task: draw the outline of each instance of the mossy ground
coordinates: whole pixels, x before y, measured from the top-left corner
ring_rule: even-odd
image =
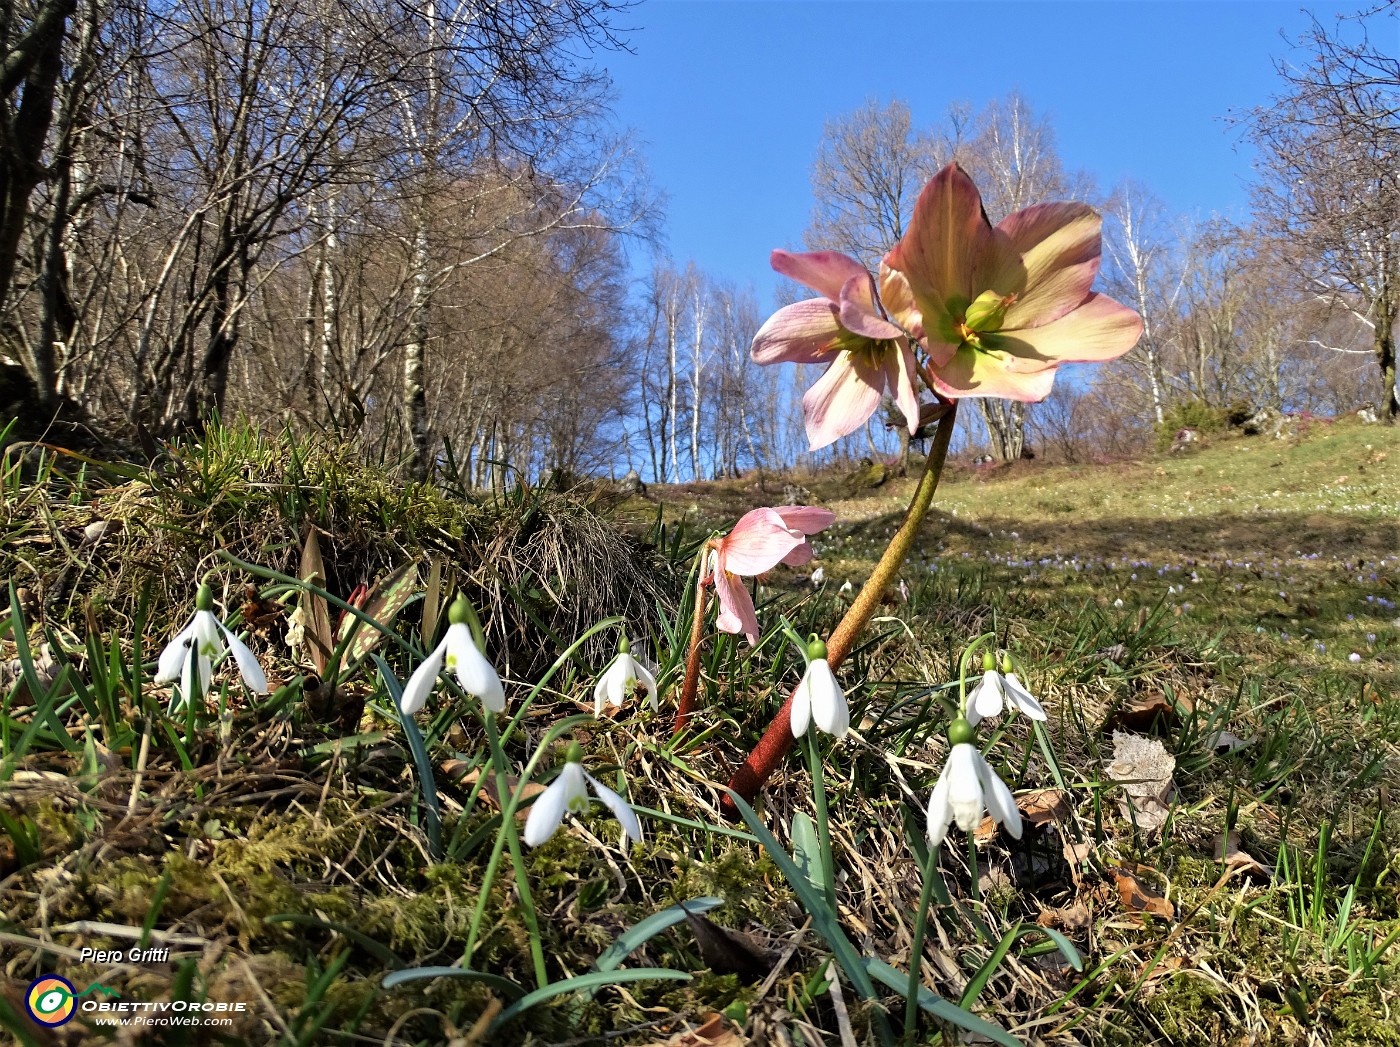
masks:
[[[862,950],[905,970],[919,891],[923,803],[942,760],[948,682],[969,639],[990,629],[1028,668],[1065,781],[1063,804],[1018,843],[990,833],[979,841],[976,876],[960,843],[941,858],[952,904],[938,909],[923,963],[926,985],[1035,1043],[1393,1043],[1400,925],[1400,831],[1388,815],[1396,775],[1400,441],[1390,429],[1337,424],[1284,440],[1223,440],[1191,454],[1111,466],[951,469],[921,543],[843,674],[858,730],[825,760],[843,925]],[[214,549],[294,576],[307,522],[319,528],[329,590],[343,594],[405,563],[443,563],[487,611],[486,631],[514,702],[557,659],[560,667],[506,744],[518,766],[558,719],[588,704],[611,638],[562,660],[561,649],[591,623],[619,612],[656,658],[663,687],[676,683],[685,651],[688,557],[705,528],[782,497],[777,479],[653,490],[648,501],[521,491],[483,498],[403,482],[340,448],[225,429],[140,471],[58,455],[6,480],[1,557],[16,591],[1,654],[32,665],[7,687],[0,897],[9,1028],[30,1036],[19,997],[40,972],[114,982],[133,999],[243,999],[250,1008],[228,1042],[482,1042],[472,1026],[493,1004],[489,985],[449,978],[382,989],[388,970],[458,963],[471,932],[499,816],[478,787],[482,733],[467,701],[441,691],[422,720],[436,759],[448,860],[434,861],[410,754],[371,664],[338,683],[367,704],[349,729],[305,700],[306,663],[285,646],[291,593],[233,569]],[[872,1017],[847,986],[839,1006],[824,977],[829,954],[776,866],[753,841],[684,823],[722,824],[717,789],[798,677],[781,635],[769,633],[755,650],[726,637],[707,646],[698,729],[673,742],[667,715],[627,712],[575,731],[594,773],[673,820],[644,816],[648,838],[625,856],[601,807],[525,857],[551,980],[583,973],[623,929],[681,899],[717,895],[716,923],[745,931],[776,958],[762,984],[715,972],[684,923],[648,942],[626,962],[697,973],[692,983],[645,982],[557,999],[508,1027],[508,1042],[657,1042],[719,1010],[747,1037],[792,1040],[802,1026],[869,1039]],[[829,630],[895,526],[912,480],[854,492],[841,477],[801,481],[839,516],[810,568],[777,571],[759,593],[765,624],[783,612],[800,632]],[[250,701],[237,686],[193,723],[163,714],[166,692],[150,685],[153,655],[188,615],[194,580],[214,568],[222,611],[271,615],[250,640],[273,679],[273,696]],[[1135,827],[1105,771],[1113,726],[1156,732],[1177,759],[1173,816],[1160,830]],[[534,978],[522,899],[505,875],[485,900],[473,966],[530,986]],[[813,810],[811,782],[797,753],[761,797],[760,815],[787,847],[794,813]],[[1055,772],[1020,721],[993,747],[1001,772],[1021,790],[1057,787]],[[128,970],[73,962],[78,947],[124,947],[169,943],[170,962]],[[1001,952],[1003,935],[1037,922],[1070,935],[1087,962],[1079,974],[1037,933]],[[1171,910],[1155,917],[1125,888],[1127,872]],[[410,603],[395,626],[417,644],[423,601]],[[410,654],[386,643],[380,652],[402,680]],[[1227,841],[1259,866],[1217,860]],[[67,1042],[106,1035],[75,1021]]]

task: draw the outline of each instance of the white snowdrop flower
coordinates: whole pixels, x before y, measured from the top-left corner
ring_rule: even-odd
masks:
[[[845,580],[839,591],[841,594],[853,590],[853,584],[849,580]]]
[[[820,587],[823,583],[825,579],[824,569],[818,566],[812,573],[810,577],[810,582],[813,587]]]
[[[622,828],[621,846],[626,849],[631,841],[641,842],[643,835],[639,820],[625,799],[599,782],[584,769],[581,762],[581,752],[575,742],[568,750],[564,767],[551,785],[537,797],[526,821],[523,837],[528,846],[535,847],[550,839],[560,826],[566,811],[581,815],[590,805],[589,790],[610,809]]]
[[[1045,721],[1047,716],[1041,704],[1024,686],[1015,672],[1003,671],[1003,692],[1008,702],[1022,714],[1033,720]],[[1010,666],[1004,664],[1003,669],[1008,671]]]
[[[1120,598],[1116,598],[1113,603],[1113,606],[1117,609],[1121,609],[1124,605],[1124,601]]]
[[[1013,837],[1019,839],[1022,832],[1022,820],[1011,791],[992,769],[972,742],[973,730],[964,720],[955,720],[950,730],[950,739],[961,735],[969,740],[953,745],[947,761],[930,798],[927,814],[927,835],[931,845],[938,846],[945,840],[949,827],[955,822],[964,832],[970,832],[980,824],[984,810]],[[963,732],[958,731],[960,725],[967,729]]]
[[[989,652],[984,654],[982,679],[968,696],[965,715],[970,724],[975,725],[982,720],[999,715],[1007,704],[1032,719],[1043,721],[1047,719],[1044,709],[1035,697],[1031,695],[1011,668],[1009,660],[1003,661],[1002,672],[996,670],[993,657]]]
[[[164,685],[179,681],[178,696],[172,703],[172,711],[182,708],[196,692],[202,695],[208,693],[212,676],[212,662],[227,650],[234,658],[244,682],[250,691],[256,694],[269,693],[266,676],[249,648],[224,626],[212,612],[213,600],[212,591],[207,584],[201,584],[197,591],[195,612],[191,620],[166,646],[159,657],[155,684]]]
[[[505,694],[497,672],[477,647],[467,623],[470,612],[465,596],[459,595],[449,610],[449,626],[444,638],[438,646],[416,669],[405,686],[400,701],[401,710],[406,715],[414,715],[422,708],[435,687],[440,672],[444,669],[455,674],[463,691],[478,698],[489,712],[498,713],[505,710]]]
[[[823,642],[814,637],[809,641],[807,653],[809,659],[805,674],[794,693],[790,721],[793,737],[800,738],[806,734],[809,724],[814,721],[819,729],[839,739],[845,736],[849,728],[849,709],[844,695],[826,658],[827,650]]]
[[[605,703],[620,709],[628,697],[634,695],[639,685],[644,688],[653,711],[659,711],[656,681],[653,674],[630,653],[630,644],[625,635],[619,641],[618,653],[606,671],[599,679],[594,690],[594,716],[601,716]]]

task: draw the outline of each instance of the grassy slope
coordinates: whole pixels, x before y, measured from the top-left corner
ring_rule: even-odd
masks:
[[[944,753],[939,695],[968,639],[988,629],[1021,660],[1046,706],[1067,792],[1019,844],[987,834],[973,876],[957,844],[941,860],[953,904],[937,908],[926,983],[1030,1039],[1053,1043],[1398,1043],[1390,1019],[1400,982],[1391,936],[1400,932],[1400,830],[1384,817],[1396,771],[1400,438],[1377,428],[1337,426],[1288,441],[1242,440],[1141,464],[955,472],[938,496],[936,518],[870,637],[843,672],[861,727],[826,759],[844,924],[862,947],[903,969],[908,961],[922,806]],[[539,518],[575,518],[574,509],[466,513],[450,499],[402,498],[371,477],[328,505],[306,491],[344,490],[353,471],[341,464],[315,478],[268,475],[283,457],[244,445],[209,449],[159,480],[89,477],[6,488],[6,571],[44,607],[46,631],[25,615],[31,643],[49,642],[74,679],[93,681],[104,657],[115,670],[78,703],[58,684],[36,706],[55,709],[58,725],[12,697],[5,716],[9,831],[0,837],[7,997],[55,965],[79,982],[109,975],[37,945],[130,944],[74,922],[97,920],[206,943],[121,983],[142,999],[197,993],[250,1000],[257,1019],[239,1034],[248,1042],[344,1042],[334,1030],[429,1044],[470,1026],[488,999],[482,986],[444,981],[385,992],[377,984],[386,968],[459,959],[493,834],[490,811],[450,764],[439,764],[450,861],[430,864],[407,752],[372,675],[347,684],[370,703],[353,739],[313,714],[277,626],[254,640],[280,691],[261,705],[230,692],[231,723],[167,727],[130,660],[136,600],[115,584],[145,563],[182,575],[217,538],[284,567],[302,514],[318,508],[343,589],[405,556],[453,553],[471,581],[538,545]],[[681,897],[715,893],[728,901],[713,917],[754,934],[788,959],[763,988],[711,973],[689,986],[647,985],[535,1012],[509,1034],[554,1042],[581,1030],[626,1030],[625,1043],[662,1040],[678,1021],[721,1007],[752,1034],[807,1021],[834,1037],[844,1023],[820,977],[827,953],[773,865],[744,841],[653,819],[647,841],[622,862],[567,831],[527,857],[552,977],[580,973],[621,928]],[[665,717],[629,717],[580,732],[593,769],[624,768],[632,802],[715,823],[714,789],[797,678],[791,655],[770,632],[756,652],[728,641],[708,647],[702,730],[668,747]],[[898,518],[907,480],[850,498],[830,479],[807,484],[840,520],[817,544],[828,583],[814,592],[803,571],[777,571],[763,591],[766,624],[782,610],[800,630],[828,628]],[[1176,759],[1173,817],[1159,830],[1134,825],[1106,768],[1114,725],[1158,733]],[[589,581],[559,576],[558,556],[511,578],[495,635],[522,638],[557,592],[572,608]],[[507,877],[488,900],[478,966],[528,983],[522,914]],[[738,483],[661,491],[668,516],[718,522],[778,497]],[[523,720],[511,754],[522,762],[551,723],[589,695],[594,664],[568,665]],[[991,750],[1005,776],[1024,791],[1055,785],[1055,772],[1016,722]],[[480,733],[444,695],[424,727],[438,755],[479,763]],[[763,816],[785,843],[793,812],[812,809],[811,783],[796,756],[764,795]],[[1034,920],[1068,933],[1089,961],[1078,975],[1031,934],[996,963],[1002,934]],[[679,929],[654,940],[628,962],[702,971],[711,963]],[[129,541],[119,557],[82,549],[74,529],[127,505]],[[172,577],[148,608],[144,662],[187,613]],[[675,681],[684,653],[659,622],[646,628],[664,680]],[[660,545],[683,571],[686,539],[671,526]],[[847,985],[849,1020],[860,1038],[870,1025]],[[1222,730],[1248,742],[1232,754],[1214,751]],[[609,842],[616,831],[596,812],[586,826]],[[145,763],[139,755],[145,723],[158,725]],[[390,645],[385,652],[402,678],[410,663]],[[1225,845],[1258,862],[1214,860]],[[62,538],[82,567],[60,567]],[[43,593],[62,575],[60,600]]]

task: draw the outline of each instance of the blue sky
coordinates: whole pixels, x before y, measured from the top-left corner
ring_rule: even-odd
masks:
[[[754,285],[764,308],[776,283],[766,264],[771,248],[799,246],[811,207],[809,173],[824,122],[852,110],[868,98],[903,98],[920,125],[938,123],[950,102],[966,99],[975,109],[1017,87],[1036,111],[1050,115],[1067,169],[1088,169],[1104,191],[1126,176],[1148,183],[1175,213],[1244,213],[1251,154],[1225,116],[1266,102],[1280,86],[1273,60],[1292,54],[1283,35],[1294,37],[1309,23],[1298,2],[933,2],[713,0],[646,0],[621,19],[635,54],[608,54],[601,59],[615,82],[617,120],[638,133],[655,185],[669,196],[666,225],[669,252],[681,264],[692,259],[710,274]],[[1313,5],[1324,25],[1356,6]]]

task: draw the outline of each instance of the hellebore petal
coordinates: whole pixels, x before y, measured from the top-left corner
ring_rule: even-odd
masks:
[[[837,306],[825,298],[800,301],[781,308],[764,323],[754,337],[750,351],[753,362],[763,365],[784,362],[807,364],[821,363],[828,358],[833,342],[840,334],[841,328],[837,318]]]
[[[437,678],[443,666],[447,647],[447,638],[439,644],[415,670],[404,687],[400,699],[400,709],[406,715],[414,715],[422,709],[427,699],[436,686]]]
[[[786,527],[805,536],[816,534],[828,527],[835,521],[835,513],[822,507],[792,505],[773,507],[772,511],[778,515]]]
[[[548,840],[559,827],[566,812],[587,805],[586,776],[580,763],[567,762],[554,780],[536,799],[529,812],[522,837],[528,846],[538,846]]]
[[[506,704],[503,688],[497,672],[477,647],[469,629],[463,622],[449,625],[445,640],[446,648],[446,666],[450,671],[454,671],[460,685],[465,692],[480,699],[484,707],[490,712],[497,713],[503,712]]]
[[[770,265],[775,271],[816,291],[834,304],[840,300],[843,288],[853,277],[869,275],[860,263],[846,255],[832,251],[801,253],[773,250],[770,255]]]
[[[878,408],[885,386],[884,367],[871,359],[868,353],[842,352],[831,364],[818,382],[806,392],[802,401],[809,444],[812,450],[817,450],[862,427]]]
[[[934,372],[935,388],[940,394],[950,398],[996,397],[1027,402],[1038,402],[1049,396],[1055,376],[1054,364],[1034,363],[1011,357],[996,356],[982,352],[967,344],[960,345],[950,360]],[[1004,336],[990,334],[987,338],[999,338]]]
[[[634,842],[642,842],[643,835],[639,819],[626,800],[617,793],[605,786],[584,770],[584,775],[596,795],[611,811],[622,828],[622,837],[619,845],[625,850],[629,845],[629,839]]]
[[[884,359],[886,384],[890,394],[906,419],[911,435],[918,430],[921,406],[918,397],[918,392],[914,377],[917,367],[913,352],[907,345],[901,344],[893,351],[886,354]]]
[[[714,573],[715,588],[720,607],[715,626],[721,631],[733,634],[743,633],[751,645],[757,644],[759,627],[752,599],[746,587],[738,576],[717,568]]]
[[[1008,701],[1021,713],[1034,720],[1045,721],[1047,716],[1041,704],[1024,686],[1019,679],[1017,673],[1007,673],[1003,678],[1005,694]]]
[[[839,301],[839,318],[842,326],[853,333],[875,340],[894,340],[903,337],[903,330],[883,317],[876,302],[874,277],[862,269],[858,275],[852,276],[842,288]]]
[[[1005,330],[989,338],[989,347],[1003,349],[1032,362],[1055,364],[1071,362],[1099,362],[1119,358],[1136,344],[1143,332],[1143,320],[1137,312],[1102,294],[1093,293],[1077,307],[1044,326]]]
[[[927,184],[916,202],[909,226],[901,240],[885,257],[886,264],[905,275],[928,329],[932,316],[949,314],[951,303],[960,309],[991,285],[988,278],[994,274],[1007,286],[993,288],[1004,294],[1019,289],[1011,285],[1017,275],[1007,235],[994,230],[986,217],[978,189],[959,165],[950,163]]]
[[[219,621],[215,620],[215,624],[221,633],[238,666],[242,677],[250,692],[257,694],[268,694],[268,684],[265,674],[249,648]]]
[[[806,544],[806,535],[801,531],[788,525],[781,514],[770,508],[758,508],[746,513],[720,542],[718,552],[719,567],[723,572],[750,576],[762,574],[770,570],[796,549]]]
[[[1079,307],[1088,295],[1100,268],[1102,219],[1093,209],[1082,203],[1065,202],[1036,205],[1008,216],[996,227],[1007,235],[1024,268],[1024,289],[1007,307],[1003,328],[1030,328],[1049,323]]]
[[[915,303],[912,291],[904,274],[882,262],[879,271],[880,302],[889,318],[906,332],[921,340],[925,335],[922,317]]]

